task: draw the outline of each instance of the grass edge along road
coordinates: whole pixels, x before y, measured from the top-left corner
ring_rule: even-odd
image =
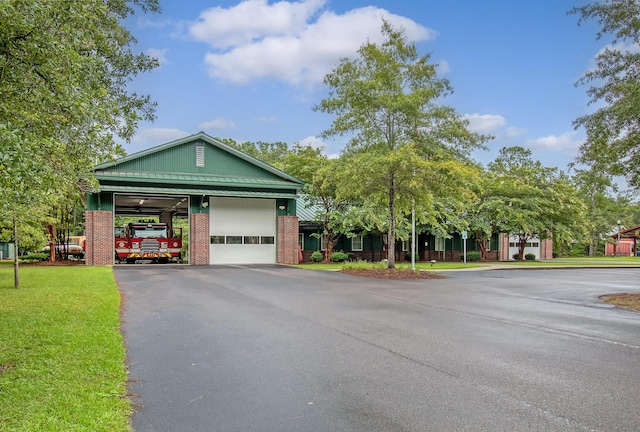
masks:
[[[0,407],[0,431],[130,431],[131,403],[127,397],[126,380],[125,349],[120,327],[120,297],[111,267],[57,266],[25,266],[20,268],[21,288],[13,288],[13,268],[0,265]]]
[[[607,267],[611,268],[640,267],[640,257],[597,257],[595,258],[568,258],[542,261],[500,262],[495,263],[487,262],[466,264],[453,262],[445,262],[432,264],[428,262],[419,262],[414,265],[417,270],[436,272],[440,270],[451,270],[469,268],[484,268],[488,269],[495,268],[529,269],[538,268],[598,268]],[[291,265],[294,267],[311,270],[317,270],[336,271],[348,269],[366,269],[383,268],[387,264],[383,262],[376,262],[356,261],[358,262],[334,263],[310,263]],[[610,294],[604,293],[600,297],[602,301],[624,308],[640,312],[640,292],[622,293]],[[401,263],[396,266],[399,270],[410,271],[412,265],[405,263]]]
[[[574,266],[581,267],[617,266],[626,267],[640,266],[640,257],[580,257],[578,258],[562,258],[540,261],[531,261],[467,262],[466,266],[463,262],[436,261],[433,265],[430,261],[420,261],[415,263],[416,269],[432,271],[484,267],[488,269],[494,266],[535,267],[570,267]],[[318,270],[342,270],[346,266],[361,267],[387,265],[379,262],[373,263],[363,261],[341,263],[337,262],[325,263],[307,263],[291,265],[294,267],[305,269]],[[411,264],[406,262],[396,263],[396,268],[405,269],[411,268]]]

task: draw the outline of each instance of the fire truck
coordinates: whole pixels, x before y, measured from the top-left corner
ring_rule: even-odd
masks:
[[[169,228],[168,224],[162,223],[140,221],[131,223],[123,227],[115,227],[115,257],[117,261],[129,263],[143,262],[166,263],[173,261],[180,261],[182,258],[181,254],[182,242],[182,228]]]

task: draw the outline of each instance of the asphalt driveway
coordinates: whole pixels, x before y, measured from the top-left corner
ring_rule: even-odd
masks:
[[[136,431],[629,431],[640,429],[640,314],[603,304],[597,296],[604,293],[639,291],[639,269],[519,270],[447,273],[447,280],[393,281],[357,278],[335,273],[273,266],[251,267],[177,267],[157,265],[113,268],[123,296],[123,323],[134,402],[139,405],[132,424]]]

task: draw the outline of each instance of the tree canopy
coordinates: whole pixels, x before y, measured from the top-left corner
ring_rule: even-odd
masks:
[[[370,167],[364,181],[352,186],[361,189],[365,183],[371,187],[360,192],[364,200],[370,199],[378,203],[385,202],[388,221],[388,267],[395,267],[395,244],[396,204],[406,205],[428,186],[416,180],[425,178],[426,170],[432,170],[434,162],[466,159],[472,149],[480,147],[487,137],[470,132],[466,121],[450,107],[438,103],[452,91],[448,81],[438,76],[436,65],[429,62],[430,55],[419,56],[415,44],[408,41],[403,31],[395,29],[384,20],[381,30],[387,39],[379,45],[368,42],[361,46],[356,59],[344,59],[325,77],[324,82],[329,88],[329,96],[316,105],[315,110],[337,115],[332,124],[323,134],[323,138],[346,134],[350,138],[344,153],[354,166]]]
[[[590,104],[599,107],[593,112],[580,117],[574,121],[575,128],[584,127],[588,137],[581,147],[578,160],[589,165],[603,162],[611,174],[625,174],[633,186],[640,186],[640,119],[640,50],[640,0],[607,0],[573,8],[569,13],[579,15],[579,24],[589,20],[596,20],[600,28],[595,38],[612,37],[612,42],[597,54],[595,61],[595,66],[589,69],[577,83],[577,85],[589,85],[587,93],[590,98]]]
[[[576,189],[571,183],[569,178],[555,168],[544,167],[540,162],[532,159],[530,150],[517,146],[501,149],[499,157],[488,166],[491,178],[486,184],[487,189],[482,208],[489,213],[488,219],[492,221],[497,230],[518,237],[519,252],[518,259],[523,260],[523,252],[527,242],[533,238],[544,239],[553,236],[555,242],[566,242],[583,239],[587,229],[586,208]]]
[[[127,85],[136,74],[150,70],[158,65],[156,60],[132,50],[135,39],[120,22],[138,9],[156,12],[159,8],[157,0],[132,0],[86,1],[9,0],[0,3],[0,215],[18,221],[38,203],[58,194],[58,185],[65,183],[88,187],[90,183],[90,170],[97,160],[103,160],[123,151],[114,141],[115,136],[127,140],[131,138],[139,121],[153,119],[154,105],[148,97],[129,92]]]

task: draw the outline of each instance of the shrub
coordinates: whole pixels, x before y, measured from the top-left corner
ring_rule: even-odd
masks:
[[[481,260],[481,254],[480,252],[472,251],[471,252],[467,252],[466,256],[466,260],[472,262]]]
[[[535,261],[536,259],[536,258],[535,254],[531,253],[527,253],[529,254],[525,254],[525,260],[530,261]]]
[[[34,252],[19,258],[19,261],[25,263],[40,262],[49,260],[49,253],[47,252]]]
[[[344,262],[349,260],[349,254],[341,251],[336,251],[331,254],[331,261],[334,262]]]
[[[513,255],[512,254],[512,258],[517,261],[518,259],[519,261],[519,254],[517,253]]]
[[[352,270],[365,270],[381,268],[386,268],[387,264],[383,262],[370,262],[358,259],[357,261],[352,262],[348,262],[344,264],[343,269]]]
[[[585,245],[579,244],[572,244],[568,254],[571,257],[583,257],[587,255],[587,249]]]
[[[322,252],[318,251],[314,251],[310,256],[311,261],[314,262],[320,262],[323,260],[323,256]]]

